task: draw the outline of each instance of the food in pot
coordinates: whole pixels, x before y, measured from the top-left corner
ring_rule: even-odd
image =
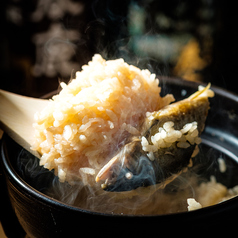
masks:
[[[90,63],[84,66],[81,72],[77,72],[75,78],[68,85],[61,83],[62,91],[51,99],[48,106],[42,111],[35,114],[35,143],[31,146],[42,154],[40,164],[54,172],[61,182],[55,178],[45,193],[49,196],[61,201],[81,208],[105,213],[150,215],[171,213],[197,209],[218,203],[237,195],[237,186],[230,189],[218,182],[213,176],[210,181],[196,174],[195,166],[179,176],[180,172],[184,171],[183,167],[190,166],[190,157],[193,157],[197,150],[209,106],[208,98],[213,96],[213,92],[208,87],[204,88],[200,87],[199,91],[182,101],[170,104],[174,99],[172,95],[160,96],[159,80],[147,70],[141,70],[125,63],[122,59],[106,61],[99,55],[95,55]],[[126,181],[132,181],[138,174],[138,160],[132,155],[137,155],[144,158],[141,168],[157,182],[161,182],[160,176],[151,176],[149,171],[151,167],[168,162],[178,161],[177,166],[171,167],[166,176],[168,181],[174,179],[173,175],[178,178],[162,189],[157,189],[161,184],[141,188],[154,183],[144,178],[129,188],[120,187],[120,175]],[[223,159],[219,158],[219,167],[222,173],[226,172],[227,167]],[[111,193],[104,190],[121,191]],[[183,107],[187,101],[191,105]],[[181,153],[187,156],[175,156]],[[122,157],[126,157],[126,161],[122,162]],[[130,191],[123,190],[135,189]],[[69,183],[60,183],[66,181]]]
[[[121,59],[106,61],[99,55],[95,55],[90,63],[82,67],[82,71],[76,73],[76,77],[68,85],[61,83],[62,91],[50,100],[48,106],[42,111],[35,114],[35,141],[31,148],[43,154],[39,163],[49,170],[53,170],[61,182],[67,181],[72,184],[79,179],[86,185],[96,186],[96,182],[102,181],[102,188],[112,191],[125,191],[162,182],[166,180],[170,181],[179,174],[187,167],[196,146],[201,141],[200,136],[204,126],[209,107],[208,97],[213,97],[213,93],[208,86],[199,90],[188,98],[179,102],[170,104],[174,99],[172,95],[160,96],[159,80],[147,70],[142,70],[126,63]]]

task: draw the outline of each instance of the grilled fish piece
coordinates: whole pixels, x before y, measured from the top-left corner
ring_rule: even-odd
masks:
[[[173,103],[153,113],[148,113],[147,117],[144,122],[142,128],[141,136],[129,138],[128,143],[124,145],[121,149],[99,172],[96,178],[96,182],[102,182],[102,189],[109,191],[128,191],[133,190],[139,187],[144,187],[156,184],[162,183],[166,184],[174,178],[182,172],[189,165],[191,157],[197,144],[201,142],[200,136],[204,128],[209,108],[209,102],[208,97],[213,97],[214,93],[210,89],[210,83],[206,88],[202,87],[196,92],[186,99]]]

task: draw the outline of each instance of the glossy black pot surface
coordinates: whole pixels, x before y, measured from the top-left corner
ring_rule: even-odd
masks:
[[[14,237],[14,231],[20,236],[24,236],[23,230],[17,225],[17,220],[29,237],[81,237],[86,235],[90,237],[96,236],[113,237],[129,237],[144,234],[148,237],[158,237],[166,232],[167,235],[190,234],[205,234],[204,231],[213,231],[213,235],[218,234],[223,230],[235,232],[237,223],[236,218],[238,214],[238,196],[229,200],[216,205],[194,211],[163,215],[149,216],[116,215],[99,213],[82,209],[62,203],[44,194],[44,188],[47,187],[47,181],[52,179],[52,173],[41,173],[41,176],[34,176],[33,180],[26,174],[19,170],[18,155],[22,152],[22,148],[13,141],[5,134],[1,144],[1,169],[4,176],[0,176],[4,181],[3,190],[6,189],[1,199],[1,218],[6,230],[11,237]],[[206,176],[215,175],[218,181],[222,183],[228,187],[232,187],[238,184],[238,97],[235,95],[226,91],[215,87],[215,97],[211,99],[211,108],[207,119],[205,131],[202,136],[203,141],[200,147],[201,155],[212,155],[200,170]],[[198,84],[177,79],[164,78],[159,81],[162,88],[162,94],[172,93],[178,101],[179,100],[186,97],[197,90]],[[217,158],[222,156],[226,162],[227,168],[226,173],[221,174],[218,168]],[[11,224],[4,222],[4,217],[12,212]],[[12,211],[8,205],[6,195],[9,197],[14,213]],[[17,219],[14,219],[14,214],[16,214]],[[37,186],[34,180],[37,181]]]

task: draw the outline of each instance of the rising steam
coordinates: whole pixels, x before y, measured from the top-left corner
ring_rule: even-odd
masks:
[[[53,172],[46,169],[39,165],[39,159],[35,157],[25,150],[22,150],[18,158],[19,173],[27,183],[39,191],[50,197],[58,200],[64,203],[88,210],[106,213],[121,214],[134,214],[147,215],[171,213],[183,211],[187,211],[187,206],[186,199],[189,197],[194,197],[198,181],[205,180],[196,175],[193,170],[179,176],[162,190],[160,185],[153,185],[146,187],[140,187],[134,190],[125,192],[111,192],[105,191],[98,185],[93,187],[84,185],[82,181],[76,181],[73,185],[66,182],[62,184]],[[155,183],[155,179],[152,173],[148,177],[148,165],[144,166],[145,159],[140,161],[141,173],[136,176],[141,176],[141,180],[145,179],[148,183],[153,184]],[[122,179],[117,186],[121,186],[124,181]]]

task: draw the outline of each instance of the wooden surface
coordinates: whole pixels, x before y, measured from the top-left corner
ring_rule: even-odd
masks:
[[[39,157],[38,153],[30,149],[33,139],[33,133],[34,133],[32,125],[34,121],[34,116],[35,112],[41,110],[48,104],[48,100],[33,98],[19,95],[2,90],[0,90],[0,128],[5,132],[19,144],[33,154]]]

